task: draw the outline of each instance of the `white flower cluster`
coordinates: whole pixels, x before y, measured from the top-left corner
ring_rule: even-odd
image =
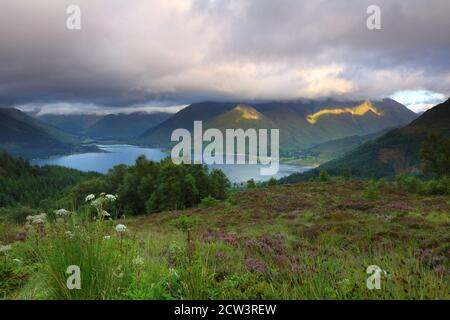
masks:
[[[95,195],[93,194],[89,194],[87,197],[86,195],[85,202],[89,202],[95,199]]]
[[[71,215],[71,212],[65,209],[61,209],[54,211],[56,216],[59,217],[67,217]]]
[[[6,254],[10,249],[11,251],[12,246],[10,245],[3,245],[5,246],[0,246],[0,253],[2,254]]]
[[[137,257],[132,260],[133,265],[138,266],[136,267],[140,267],[144,266],[145,262],[143,258],[141,257]]]
[[[111,217],[110,213],[106,212],[108,211],[102,210],[102,217],[107,218]]]
[[[108,194],[107,193],[105,197],[108,201],[113,202],[117,200],[117,195]]]
[[[27,223],[31,225],[41,225],[45,223],[47,218],[46,213],[40,213],[42,214],[31,216],[27,216],[26,219]]]
[[[124,224],[118,224],[115,228],[116,231],[119,232],[124,232],[128,229],[127,228]]]

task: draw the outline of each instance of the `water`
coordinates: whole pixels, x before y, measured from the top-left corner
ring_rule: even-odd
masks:
[[[44,165],[55,165],[73,168],[83,171],[94,171],[102,173],[106,173],[114,166],[119,164],[132,165],[138,156],[145,155],[147,159],[159,161],[169,156],[160,149],[146,148],[130,145],[97,145],[103,152],[95,152],[53,157],[49,158],[37,159],[31,161],[32,164],[41,166]],[[261,176],[259,172],[262,165],[211,165],[210,168],[217,168],[222,170],[232,182],[244,182],[254,178],[257,181],[264,181],[270,179],[272,176]],[[294,165],[280,164],[279,172],[274,176],[276,179],[298,172],[303,172],[309,169],[308,167],[296,166]]]

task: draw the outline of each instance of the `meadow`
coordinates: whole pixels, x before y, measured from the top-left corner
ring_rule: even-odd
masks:
[[[381,180],[377,182],[322,177],[322,181],[309,182],[292,185],[278,185],[254,187],[233,194],[221,201],[206,196],[198,206],[183,210],[167,211],[134,217],[128,216],[113,220],[108,212],[114,211],[114,196],[102,194],[90,198],[79,212],[60,211],[28,219],[27,225],[2,222],[0,229],[1,245],[0,262],[0,296],[5,299],[450,299],[450,197],[446,195],[429,195],[411,191],[410,183]],[[366,268],[375,264],[387,272],[381,277],[381,290],[368,290],[366,283],[368,276]],[[81,289],[68,290],[66,269],[72,265],[80,266]]]

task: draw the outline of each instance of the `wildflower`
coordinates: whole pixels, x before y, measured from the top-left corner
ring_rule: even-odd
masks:
[[[95,195],[93,194],[89,194],[87,197],[86,195],[85,202],[87,202],[91,201],[95,199]]]
[[[102,216],[107,218],[111,216],[107,211],[103,210],[102,212]]]
[[[251,272],[260,273],[264,273],[267,269],[265,263],[259,260],[251,258],[246,258],[244,262],[246,269]]]
[[[104,236],[105,241],[106,240],[108,240],[112,237],[109,235],[108,235]]]
[[[74,236],[74,234],[70,231],[66,231],[65,233],[69,238],[73,238]]]
[[[58,209],[60,210],[56,210],[55,213],[56,216],[63,217],[69,216],[72,213],[65,209]]]
[[[6,245],[4,246],[0,246],[0,253],[4,253],[5,255],[10,249],[11,251],[12,246],[10,245]]]
[[[116,201],[117,199],[117,197],[116,196],[111,194],[107,194],[105,197],[106,199],[112,202]]]
[[[127,229],[127,227],[123,224],[118,224],[115,228],[117,232],[125,232]]]
[[[122,278],[123,276],[122,266],[120,264],[114,271],[113,269],[113,274],[115,277]]]
[[[136,267],[140,267],[144,265],[144,263],[145,263],[143,258],[142,257],[138,257],[132,260],[133,265],[138,266]]]
[[[175,277],[178,278],[179,275],[178,275],[177,271],[173,268],[169,268],[169,273]]]
[[[44,213],[40,213],[42,214],[31,216],[27,216],[26,219],[29,224],[41,224],[45,223],[46,219],[46,214]]]

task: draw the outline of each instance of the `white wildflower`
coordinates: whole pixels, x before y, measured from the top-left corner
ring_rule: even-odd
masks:
[[[145,262],[143,258],[142,257],[138,257],[132,260],[133,265],[138,266],[138,267],[143,266]]]
[[[106,240],[108,240],[112,237],[109,235],[108,235],[104,236],[105,241]]]
[[[65,217],[70,215],[72,213],[65,209],[60,209],[55,211],[55,215],[59,217]]]
[[[102,212],[102,216],[107,218],[111,216],[107,211],[103,210]]]
[[[66,231],[65,233],[69,238],[73,238],[74,236],[74,234],[70,231]]]
[[[31,216],[27,216],[27,218],[26,219],[29,224],[41,224],[45,223],[46,219],[46,214],[44,213],[40,213],[42,214]]]
[[[89,194],[87,197],[86,195],[85,202],[87,202],[91,201],[95,199],[95,195],[93,194]]]
[[[10,249],[11,251],[12,246],[10,245],[3,245],[5,246],[0,246],[0,253],[4,253],[5,255]]]
[[[112,202],[116,201],[117,199],[117,197],[116,196],[111,194],[107,194],[105,197],[106,199]]]
[[[124,224],[118,224],[115,228],[116,231],[119,232],[124,232],[128,229],[127,228]]]

